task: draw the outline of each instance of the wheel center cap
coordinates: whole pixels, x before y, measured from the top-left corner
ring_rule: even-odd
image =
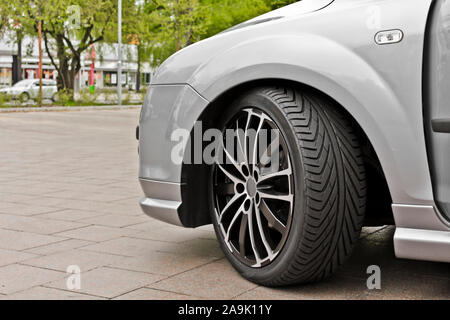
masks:
[[[250,178],[247,182],[246,188],[247,190],[247,194],[252,198],[256,196],[257,190],[257,186],[255,180],[252,178]]]

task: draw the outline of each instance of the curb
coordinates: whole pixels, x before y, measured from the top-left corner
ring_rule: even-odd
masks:
[[[128,106],[97,106],[75,107],[44,107],[40,108],[36,107],[14,108],[0,108],[0,113],[21,113],[44,112],[71,112],[86,111],[109,110],[124,110],[137,109],[142,107],[139,105],[132,105]]]

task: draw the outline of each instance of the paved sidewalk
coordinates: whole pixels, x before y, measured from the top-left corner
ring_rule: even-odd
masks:
[[[341,272],[329,281],[320,284],[279,289],[262,288],[244,280],[235,272],[224,258],[210,226],[194,230],[185,230],[163,224],[144,216],[138,205],[141,192],[137,179],[137,145],[135,133],[139,110],[34,113],[0,114],[0,299],[283,299],[450,299],[450,268],[448,264],[395,260],[392,243],[393,228],[366,228],[351,260]],[[366,270],[369,265],[380,265],[382,273],[382,290],[369,291],[366,286],[367,277]],[[72,291],[67,289],[67,268],[74,265],[81,267],[81,290]]]
[[[111,105],[106,105],[102,106],[75,106],[71,107],[63,106],[54,106],[32,107],[18,107],[0,108],[0,113],[15,113],[20,112],[18,113],[37,112],[67,112],[90,111],[111,110],[115,110],[140,109],[140,105],[127,105],[123,106]]]

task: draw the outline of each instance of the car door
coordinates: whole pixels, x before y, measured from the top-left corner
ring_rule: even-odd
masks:
[[[43,94],[43,99],[50,99],[52,98],[53,90],[52,91],[53,86],[52,82],[48,81],[43,81],[43,88],[42,86]]]
[[[30,87],[29,90],[30,97],[33,99],[37,99],[39,95],[39,81],[33,81],[33,82]]]
[[[450,222],[450,161],[448,160],[450,155],[450,110],[449,106],[450,96],[450,90],[448,90],[450,83],[450,0],[440,0],[435,2],[432,14],[430,16],[429,28],[427,32],[427,38],[425,60],[424,89],[424,107],[425,125],[429,155],[429,159],[433,181],[435,199],[440,210]]]

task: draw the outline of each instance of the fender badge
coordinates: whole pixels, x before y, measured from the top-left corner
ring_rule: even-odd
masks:
[[[401,42],[404,36],[403,32],[402,31],[398,29],[393,29],[395,30],[390,30],[382,31],[378,32],[375,36],[375,41],[378,45],[382,45],[393,44]]]

